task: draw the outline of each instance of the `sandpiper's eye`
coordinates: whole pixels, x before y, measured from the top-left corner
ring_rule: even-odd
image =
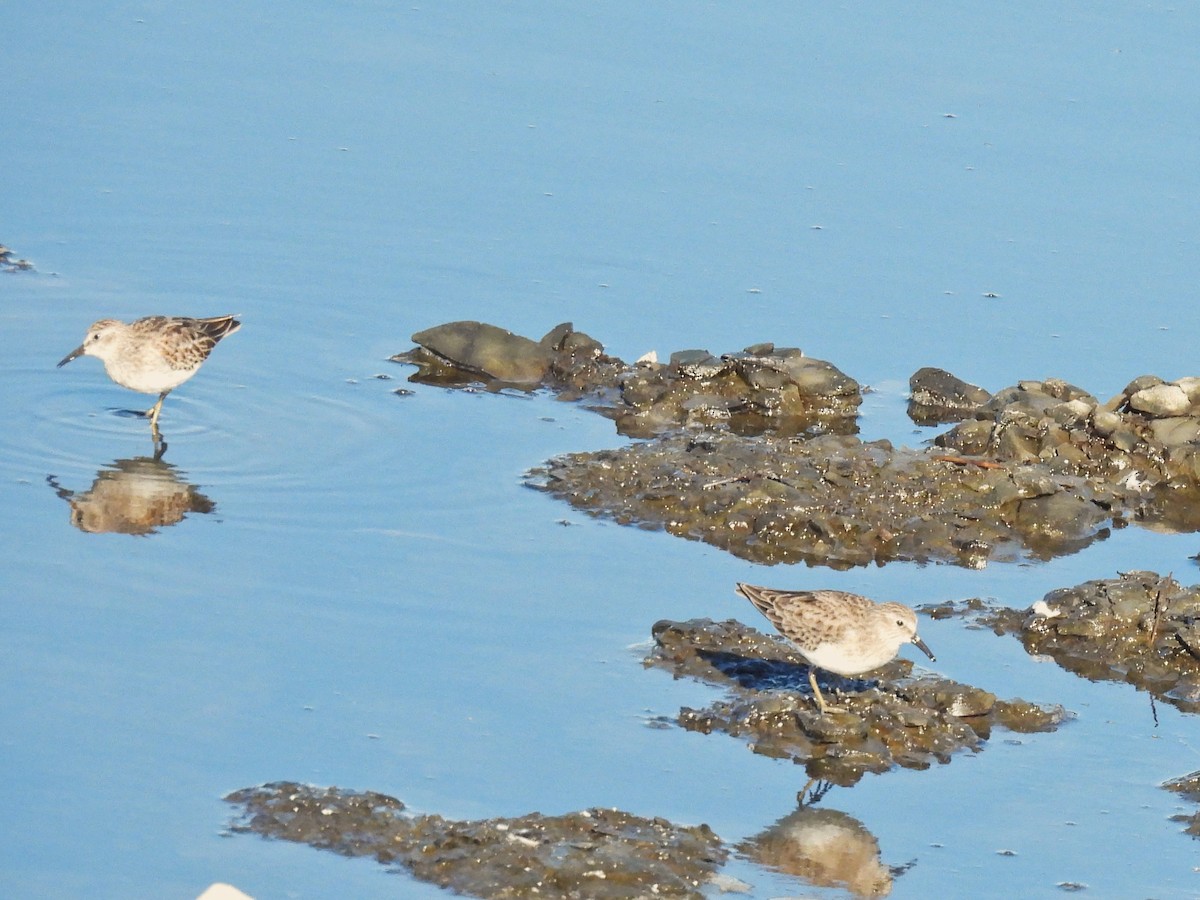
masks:
[[[896,624],[902,628],[904,627],[904,623],[903,620],[896,620]]]

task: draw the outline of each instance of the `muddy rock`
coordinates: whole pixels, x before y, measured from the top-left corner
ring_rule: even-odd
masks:
[[[911,661],[900,657],[871,674],[872,679],[843,679],[818,670],[822,692],[845,711],[819,714],[807,681],[808,665],[802,656],[783,640],[768,637],[735,621],[715,622],[699,619],[683,622],[661,621],[652,628],[656,647],[644,661],[647,666],[667,669],[677,677],[686,676],[726,689],[726,697],[701,710],[684,708],[676,721],[681,727],[705,733],[719,731],[743,738],[756,753],[804,764],[810,776],[843,785],[855,784],[867,772],[883,773],[897,766],[920,769],[948,761],[955,752],[981,749],[995,726],[1024,731],[1053,731],[1068,715],[1059,707],[1041,708],[1020,700],[1002,702],[989,692],[928,674],[914,677]]]
[[[604,354],[602,344],[564,323],[536,342],[488,324],[458,321],[416,333],[412,339],[420,346],[391,359],[419,367],[412,380],[455,386],[482,382],[495,389],[510,386],[552,389],[564,400],[579,400],[615,421],[621,433],[644,438],[685,427],[728,429],[744,434],[778,431],[790,434],[832,432],[853,434],[862,391],[858,383],[828,362],[807,357],[799,350],[760,343],[737,353],[715,356],[705,350],[678,351],[666,365],[651,361],[629,364]]]
[[[412,335],[412,340],[445,367],[461,369],[468,373],[515,385],[536,385],[541,383],[549,370],[555,340],[561,340],[565,331],[571,330],[570,324],[559,326],[537,342],[489,324],[472,321],[458,321],[430,328]]]
[[[1200,771],[1165,782],[1162,786],[1166,790],[1179,794],[1188,801],[1194,804],[1200,803]],[[1172,821],[1179,822],[1185,824],[1185,832],[1194,838],[1200,838],[1200,812],[1193,813],[1182,813],[1172,817]]]
[[[1003,462],[1039,462],[1056,472],[1070,473],[1105,482],[1120,494],[1128,518],[1177,530],[1195,530],[1200,521],[1196,511],[1200,493],[1200,378],[1185,378],[1169,383],[1149,374],[1133,380],[1120,394],[1103,403],[1079,388],[1056,379],[1023,382],[1001,391],[975,412],[976,419],[963,422],[936,439],[937,445],[958,453]]]
[[[799,562],[841,568],[899,560],[952,562],[978,568],[990,560],[1043,559],[1075,551],[1104,536],[1116,498],[1113,490],[1076,475],[1057,474],[1045,466],[977,465],[972,461],[928,451],[895,450],[887,441],[864,443],[853,437],[828,435],[801,440],[768,435],[749,442],[727,432],[668,436],[618,449],[561,456],[527,474],[527,483],[584,510],[624,523],[663,528],[672,534],[709,543],[759,563]]]
[[[963,380],[940,368],[926,367],[917,371],[909,379],[910,399],[908,407],[908,414],[916,424],[929,425],[958,421],[972,416],[974,412],[990,400],[991,396],[986,390]]]
[[[964,607],[957,610],[944,606],[936,610],[921,610],[938,616],[965,613],[1000,634],[1016,634],[1030,654],[1052,657],[1061,667],[1093,680],[1125,681],[1190,713],[1200,710],[1200,586],[1184,587],[1173,579],[1151,572],[1126,572],[1113,579],[1097,580],[1050,592],[1026,611]]]
[[[350,857],[371,856],[385,865],[404,868],[415,877],[463,895],[485,898],[621,898],[649,896],[700,898],[726,859],[728,851],[708,826],[677,826],[661,818],[649,819],[612,809],[594,809],[558,816],[537,814],[464,822],[408,812],[401,801],[383,794],[314,787],[288,782],[278,782],[233,792],[225,800],[243,810],[230,831],[302,843]]]

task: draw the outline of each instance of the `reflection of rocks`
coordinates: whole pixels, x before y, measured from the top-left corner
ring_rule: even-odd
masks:
[[[686,729],[704,732],[721,731],[746,738],[756,753],[805,763],[809,775],[843,785],[856,783],[867,771],[882,772],[898,766],[918,769],[949,760],[954,751],[979,748],[996,725],[1020,732],[1053,731],[1067,715],[1061,707],[1043,708],[1021,700],[1001,701],[988,692],[933,675],[912,676],[912,662],[900,658],[877,670],[878,682],[837,680],[834,684],[854,686],[854,692],[840,694],[835,701],[845,712],[819,715],[807,687],[807,666],[800,654],[781,640],[771,639],[735,621],[717,623],[704,619],[681,622],[659,621],[652,631],[657,645],[646,660],[647,664],[726,688],[728,696],[703,710],[682,709],[678,721]]]
[[[1180,794],[1191,803],[1200,803],[1200,771],[1165,782],[1162,786],[1167,790]],[[1200,812],[1194,813],[1181,813],[1171,817],[1172,821],[1186,823],[1185,832],[1195,838],[1200,838]]]
[[[680,827],[660,818],[647,819],[612,809],[595,809],[559,816],[537,814],[475,821],[452,821],[437,815],[409,814],[401,801],[379,793],[361,793],[279,782],[233,792],[224,799],[244,808],[243,819],[232,831],[303,843],[351,857],[372,856],[385,865],[404,867],[415,877],[465,895],[488,898],[539,897],[555,898],[702,897],[704,887],[716,874],[728,855],[719,838],[706,826]]]
[[[14,273],[24,271],[30,271],[34,268],[32,263],[26,259],[15,257],[11,249],[4,245],[0,244],[0,271],[7,273]]]
[[[767,342],[718,358],[701,349],[674,353],[668,363],[644,362],[630,364],[604,354],[602,345],[565,322],[536,342],[481,322],[455,322],[431,328],[412,336],[419,348],[394,356],[392,360],[417,365],[419,370],[411,379],[441,384],[463,384],[481,380],[492,386],[551,387],[564,399],[585,399],[592,408],[615,419],[622,433],[644,437],[689,424],[726,428],[742,433],[825,431],[853,433],[861,392],[858,384],[829,363],[807,357],[798,349],[778,349]]]
[[[71,523],[80,530],[91,533],[110,532],[141,535],[153,533],[157,528],[178,524],[188,513],[211,513],[216,506],[194,486],[183,481],[181,474],[172,464],[147,457],[116,461],[98,472],[91,488],[84,492],[71,491],[59,485],[55,476],[48,476],[47,481],[71,506]]]
[[[894,560],[947,561],[978,567],[993,559],[1016,559],[1027,553],[1041,559],[1074,552],[1105,535],[1113,495],[1078,476],[1055,474],[1036,466],[982,466],[924,451],[894,450],[886,440],[865,444],[853,437],[824,436],[803,440],[766,436],[750,441],[728,433],[666,437],[617,449],[564,455],[529,473],[529,483],[583,509],[612,516],[620,522],[655,525],[679,536],[706,541],[744,558],[763,563],[798,562],[842,568]]]
[[[921,425],[933,425],[946,422],[956,422],[972,416],[976,410],[991,399],[991,395],[985,390],[962,380],[942,369],[926,367],[919,370],[909,378],[910,396],[908,412],[913,421]]]
[[[841,811],[802,805],[758,835],[739,844],[736,849],[742,855],[758,863],[787,874],[799,877],[816,886],[844,888],[858,898],[886,897],[892,892],[893,871],[882,862],[877,838],[858,820]]]
[[[1200,711],[1200,586],[1184,588],[1172,579],[1148,572],[1127,572],[1114,579],[1098,580],[1050,592],[1028,611],[965,609],[966,613],[1000,633],[1017,634],[1029,653],[1053,658],[1062,667],[1093,680],[1125,681],[1187,711]],[[957,610],[944,608],[938,614],[951,614]]]

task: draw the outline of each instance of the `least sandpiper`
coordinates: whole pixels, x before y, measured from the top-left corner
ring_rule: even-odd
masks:
[[[218,341],[240,328],[240,323],[232,316],[201,318],[150,316],[128,324],[112,319],[102,319],[92,324],[83,343],[59,362],[59,367],[82,355],[96,356],[103,361],[109,378],[123,387],[143,393],[159,395],[157,402],[146,414],[150,417],[152,433],[158,439],[158,420],[164,399],[170,392],[195,374]]]
[[[821,713],[834,709],[826,704],[815,679],[815,668],[821,668],[842,676],[856,676],[879,667],[894,659],[903,643],[912,642],[933,661],[935,657],[917,633],[917,619],[913,610],[896,602],[877,603],[863,596],[835,590],[785,591],[737,583],[736,591],[749,600],[800,652],[810,664],[809,680]]]

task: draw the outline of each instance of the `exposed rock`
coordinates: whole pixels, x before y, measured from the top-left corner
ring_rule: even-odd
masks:
[[[350,857],[371,856],[386,865],[403,867],[417,878],[468,896],[487,898],[624,898],[652,896],[702,898],[704,888],[723,864],[729,851],[707,826],[679,826],[660,818],[649,819],[612,809],[593,809],[554,817],[533,813],[521,817],[466,821],[408,813],[401,801],[383,794],[314,787],[288,782],[278,782],[233,792],[224,799],[243,808],[241,820],[231,826],[231,831],[306,844]]]
[[[689,426],[728,429],[746,435],[770,430],[788,434],[854,431],[862,393],[858,384],[830,363],[806,357],[800,350],[759,343],[741,352],[717,357],[702,349],[675,352],[666,366],[650,361],[629,364],[604,354],[602,345],[564,323],[537,343],[482,322],[456,322],[421,331],[412,337],[421,347],[392,357],[393,361],[417,365],[420,370],[411,379],[450,386],[482,381],[490,387],[545,387],[558,391],[560,399],[582,399],[595,410],[614,419],[621,433],[644,437]]]
[[[1189,712],[1200,711],[1200,586],[1184,588],[1173,579],[1150,572],[1127,572],[1114,579],[1097,580],[1050,592],[1027,611],[995,610],[977,605],[964,611],[998,633],[1016,634],[1030,654],[1050,657],[1064,668],[1093,680],[1125,681]],[[934,610],[921,610],[938,616],[956,614],[965,610],[944,606]]]
[[[1185,799],[1193,803],[1200,803],[1200,771],[1165,782],[1162,787],[1167,790],[1182,795]],[[1170,820],[1186,824],[1185,832],[1195,838],[1200,838],[1200,812],[1179,814],[1174,816]]]
[[[1129,409],[1156,417],[1180,416],[1190,412],[1191,402],[1186,392],[1179,385],[1162,383],[1139,390],[1128,397]]]
[[[442,325],[414,336],[425,345],[393,359],[421,366],[412,379],[444,384],[483,383],[489,387],[547,388],[613,419],[622,434],[657,440],[615,451],[562,457],[531,473],[531,482],[581,507],[706,541],[761,562],[797,561],[842,567],[893,560],[950,560],[975,567],[994,559],[1041,558],[1075,551],[1128,522],[1181,531],[1200,528],[1200,377],[1168,382],[1143,375],[1106,403],[1062,379],[1024,380],[991,396],[939,369],[926,368],[912,376],[913,398],[938,403],[941,415],[972,415],[936,439],[943,455],[854,442],[862,388],[832,364],[765,342],[720,357],[702,349],[677,351],[666,365],[648,360],[633,364],[605,355],[601,344],[564,323],[537,342],[476,322]],[[1030,494],[1030,478],[1050,487]]]
[[[1018,700],[1002,702],[989,692],[932,675],[912,676],[912,662],[901,657],[872,673],[876,680],[845,680],[819,670],[818,679],[828,699],[837,685],[849,690],[837,695],[836,703],[845,711],[820,714],[816,709],[807,680],[808,665],[799,653],[781,639],[769,638],[733,620],[721,623],[701,619],[682,622],[659,621],[652,630],[656,646],[644,663],[725,688],[728,696],[702,710],[683,708],[677,721],[682,727],[705,733],[720,731],[745,738],[754,752],[804,764],[810,776],[845,785],[856,783],[866,772],[883,772],[895,767],[926,768],[935,762],[948,762],[955,751],[979,749],[996,726],[1025,731],[1053,731],[1068,714],[1059,707],[1043,708]]]
[[[514,385],[539,385],[548,373],[555,344],[572,329],[569,324],[560,325],[547,334],[539,343],[489,324],[472,321],[458,321],[430,328],[412,335],[412,340],[445,366]]]
[[[1169,384],[1152,375],[1134,379],[1123,392],[1102,405],[1080,389],[1060,381],[1025,382],[997,393],[977,414],[981,419],[962,423],[935,439],[938,445],[959,453],[1004,462],[1040,462],[1052,471],[1086,476],[1096,487],[1101,481],[1113,488],[1128,519],[1178,530],[1193,530],[1198,523],[1197,502],[1200,498],[1200,407],[1193,406],[1193,396],[1200,395],[1200,379],[1183,379]]]
[[[963,380],[940,368],[923,367],[909,378],[910,399],[907,413],[917,424],[928,425],[965,419],[990,400],[991,396],[986,390]]]
[[[12,250],[6,246],[0,244],[0,271],[9,274],[26,271],[32,271],[34,267],[32,263],[26,259],[15,257]]]

